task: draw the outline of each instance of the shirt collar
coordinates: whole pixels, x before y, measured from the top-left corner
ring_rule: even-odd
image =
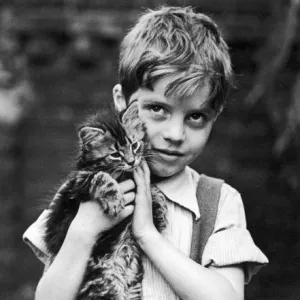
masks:
[[[197,173],[189,167],[185,167],[182,171],[173,176],[166,179],[156,184],[157,186],[169,200],[176,203],[185,208],[189,210],[193,213],[196,220],[200,219],[200,213],[196,193],[197,183],[198,181],[196,176],[200,177],[198,173]]]

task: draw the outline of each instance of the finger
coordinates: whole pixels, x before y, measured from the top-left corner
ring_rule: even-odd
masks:
[[[142,168],[144,173],[145,179],[147,183],[147,185],[150,185],[150,170],[145,160],[144,162],[143,160],[142,164]]]
[[[134,201],[135,199],[135,194],[136,196],[135,192],[130,192],[123,195],[123,197],[125,202],[125,206],[126,205]]]
[[[132,179],[128,179],[128,180],[123,181],[119,183],[119,185],[121,193],[125,194],[126,193],[135,189],[135,184],[133,180]]]
[[[141,180],[137,181],[136,180],[137,185],[141,183],[148,191],[150,187],[150,171],[145,161],[143,161],[137,170],[136,175],[137,173],[137,178]]]
[[[141,166],[144,172],[148,175],[149,174],[150,176],[150,170],[148,165],[146,161],[142,161]]]
[[[118,221],[122,221],[123,220],[133,213],[134,209],[134,206],[132,205],[127,205],[129,206],[125,206],[125,207],[118,216]]]
[[[140,205],[141,202],[147,202],[147,198],[148,200],[150,195],[150,190],[145,181],[145,180],[142,175],[143,175],[142,171],[138,171],[138,169],[134,174],[134,178],[136,182],[136,191],[135,200],[138,196],[139,202],[135,201],[135,206],[136,205]]]
[[[142,170],[140,166],[139,166],[135,168],[133,172],[134,181],[135,181],[137,188],[138,190],[141,185],[142,183],[143,185],[143,174]]]

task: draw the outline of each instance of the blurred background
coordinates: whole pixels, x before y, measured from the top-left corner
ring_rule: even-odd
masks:
[[[256,243],[268,257],[271,262],[246,287],[246,299],[300,299],[300,244],[299,239],[300,221],[298,217],[300,190],[300,34],[300,0],[188,0],[184,1],[132,0],[2,0],[0,6],[0,270],[0,300],[33,300],[35,287],[42,273],[42,265],[21,239],[22,233],[38,216],[72,167],[73,159],[77,151],[77,138],[75,126],[87,114],[106,106],[111,100],[111,90],[116,81],[118,47],[121,39],[143,9],[165,4],[174,5],[192,5],[200,12],[208,13],[218,23],[230,47],[236,76],[236,89],[231,91],[229,105],[217,122],[206,150],[193,166],[200,172],[223,178],[241,192],[244,201],[249,228]]]

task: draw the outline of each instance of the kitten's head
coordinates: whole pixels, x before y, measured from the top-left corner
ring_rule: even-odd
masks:
[[[80,157],[78,163],[78,168],[82,168],[89,169],[94,171],[99,170],[118,173],[124,171],[132,171],[140,163],[146,148],[145,141],[145,128],[138,115],[138,110],[137,103],[133,102],[119,117],[112,111],[102,111],[96,115],[92,116],[79,130],[80,146]]]

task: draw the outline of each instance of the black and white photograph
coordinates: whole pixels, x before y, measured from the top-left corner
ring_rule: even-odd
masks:
[[[16,0],[0,0],[0,300],[298,300],[300,295],[300,142],[300,0]]]

